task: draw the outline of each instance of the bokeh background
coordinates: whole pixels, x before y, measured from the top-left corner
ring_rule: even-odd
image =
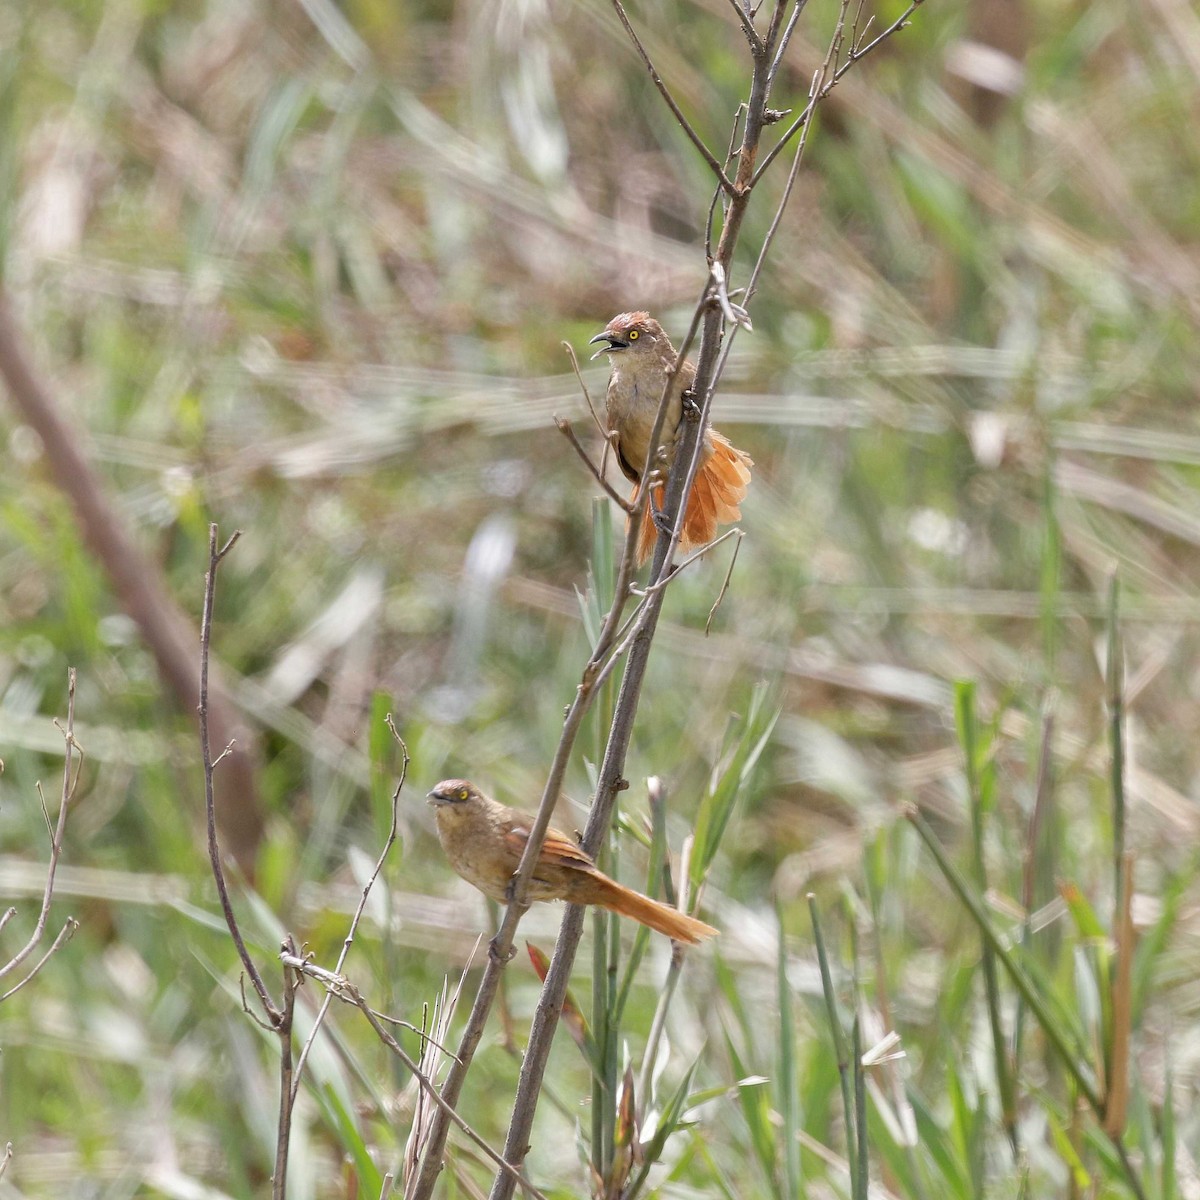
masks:
[[[1099,1047],[1110,1015],[1093,985],[1112,924],[1114,827],[1105,690],[1110,580],[1119,579],[1127,709],[1125,786],[1139,937],[1130,1139],[1151,1196],[1200,1196],[1198,680],[1200,207],[1200,17],[1184,0],[977,0],[921,7],[910,26],[847,76],[820,112],[793,199],[713,411],[716,423],[757,462],[732,586],[704,633],[729,560],[724,546],[671,588],[627,767],[626,821],[641,823],[649,774],[669,786],[674,846],[747,737],[771,732],[745,777],[705,899],[720,945],[690,965],[672,1016],[668,1079],[700,1055],[697,1087],[767,1078],[705,1103],[652,1179],[668,1195],[790,1195],[785,1161],[749,1149],[779,1100],[778,931],[793,988],[804,1195],[847,1195],[844,1175],[813,1147],[842,1147],[836,1064],[820,1002],[805,893],[818,894],[842,970],[856,963],[869,1030],[899,1032],[906,1058],[880,1069],[872,1094],[876,1179],[900,1195],[1129,1196],[1036,1030],[1025,1029],[1022,1162],[1013,1162],[997,1116],[976,931],[903,816],[917,802],[965,869],[970,826],[953,684],[973,680],[996,780],[987,835],[991,914],[1008,937],[1036,909],[1031,948],[1060,1004]],[[213,652],[258,738],[256,892],[238,895],[265,962],[287,928],[330,965],[383,832],[397,759],[370,715],[391,711],[412,755],[401,833],[349,968],[379,1008],[414,1022],[494,916],[442,863],[422,795],[440,777],[465,774],[511,803],[534,804],[589,645],[584,619],[597,531],[621,529],[552,420],[562,414],[597,448],[562,341],[579,351],[616,311],[647,307],[680,339],[703,281],[710,181],[603,1],[14,2],[0,10],[0,212],[4,281],[30,352],[138,543],[198,626],[210,519],[244,535],[222,570]],[[0,1195],[251,1195],[264,1189],[274,1146],[274,1049],[244,1015],[202,848],[202,778],[194,730],[92,555],[27,423],[0,402],[0,900],[20,908],[1,949],[27,937],[44,877],[47,833],[35,785],[56,796],[67,666],[78,667],[77,733],[88,754],[70,824],[51,925],[74,913],[83,926],[34,983],[0,1007],[0,1137],[16,1150]],[[413,1100],[404,1075],[352,1016],[337,1014],[297,1117],[295,1196],[349,1195],[398,1160]],[[723,149],[750,76],[734,15],[722,0],[671,0],[630,10],[659,69],[708,144]],[[587,1068],[562,1038],[531,1164],[535,1179],[576,1195],[588,1186],[574,1146]],[[468,1119],[499,1141],[518,1065],[495,1023],[467,1090]],[[776,82],[775,104],[800,109],[837,11],[813,0]],[[580,825],[604,730],[594,716],[573,763],[559,823]],[[643,1043],[667,951],[654,946],[630,1002],[629,1042]],[[761,245],[787,172],[782,162],[753,205],[742,239],[743,274]],[[507,972],[513,1038],[523,1041],[538,984],[523,955]],[[1048,712],[1053,766],[1036,835],[1029,832]],[[559,913],[535,910],[522,928],[548,948]],[[485,1177],[462,1151],[451,1190]],[[645,857],[622,838],[632,882]],[[903,11],[886,0],[876,29]],[[598,398],[606,371],[584,370]]]

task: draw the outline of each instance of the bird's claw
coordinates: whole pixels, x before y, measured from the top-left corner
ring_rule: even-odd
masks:
[[[693,388],[686,388],[681,393],[681,405],[683,414],[690,419],[695,420],[700,416],[700,408],[697,396]]]
[[[651,519],[655,527],[661,532],[669,535],[673,533],[673,525],[671,520],[664,510],[659,509],[652,506],[651,511]]]

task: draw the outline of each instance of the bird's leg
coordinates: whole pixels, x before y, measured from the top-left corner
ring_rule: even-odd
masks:
[[[656,506],[654,489],[661,481],[662,475],[661,470],[657,469],[650,474],[648,483],[650,487],[648,505],[650,518],[656,529],[669,535],[672,531],[672,522],[663,509]]]

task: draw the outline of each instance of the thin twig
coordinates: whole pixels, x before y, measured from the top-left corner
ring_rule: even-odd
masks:
[[[610,431],[606,429],[599,417],[581,372],[575,350],[571,343],[564,340],[561,344],[566,351],[571,362],[573,371],[581,389],[587,407],[601,438],[607,440]]]
[[[533,1200],[547,1200],[544,1194],[525,1179],[517,1169],[510,1164],[444,1100],[435,1084],[420,1070],[419,1066],[378,1019],[373,1010],[356,987],[348,982],[346,987],[338,992],[338,997],[358,1008],[381,1041],[408,1069],[421,1088],[447,1117],[504,1173],[508,1174]]]
[[[747,283],[743,291],[743,303],[748,306],[757,288],[759,278],[780,227],[798,175],[811,126],[805,122],[785,187]],[[830,71],[843,35],[845,18],[850,0],[842,0],[837,24],[831,37],[823,63],[814,75],[810,91],[809,106],[815,105],[815,97],[819,96],[825,79]],[[714,375],[714,387],[722,379],[739,327],[734,326],[723,344]]]
[[[753,328],[751,320],[745,308],[732,302],[729,294],[726,271],[720,262],[714,261],[710,266],[710,273],[713,280],[713,294],[722,311],[726,321],[733,326],[741,326],[752,332]]]
[[[670,574],[643,588],[634,588],[632,594],[645,597],[657,593],[678,577],[681,572],[707,555],[711,550],[732,537],[742,538],[744,534],[739,528],[735,527],[727,530],[707,543],[680,562],[675,564]]]
[[[281,950],[280,960],[283,965],[321,983],[331,1001],[334,995],[358,1006],[356,1001],[350,997],[347,990],[354,987],[348,977],[339,970],[324,968],[312,961],[311,957],[299,955],[292,947]],[[409,1022],[372,1008],[373,1015],[381,1022],[406,1029],[452,1059],[456,1057],[454,1053],[423,1029]]]
[[[46,963],[61,946],[71,939],[79,927],[79,920],[69,916],[66,922],[47,951],[25,977],[16,985],[0,996],[0,1003],[8,999],[33,979],[41,970]]]
[[[411,760],[406,744],[395,727],[392,716],[389,712],[384,719],[401,751],[402,759],[398,781],[392,795],[390,825],[388,835],[371,872],[361,891],[359,902],[353,915],[334,968],[334,974],[340,973],[350,950],[374,885],[398,836],[398,804]],[[301,1085],[304,1066],[329,1008],[330,998],[328,992],[315,1017],[312,1028],[297,1060],[294,1080],[289,1102],[294,1105]]]
[[[807,125],[816,107],[832,90],[841,79],[855,64],[874,50],[883,42],[908,25],[913,14],[924,0],[913,0],[901,16],[875,38],[864,46],[856,47],[852,45],[849,55],[844,63],[836,69],[817,95],[813,97],[805,108],[763,159],[752,177],[751,184],[757,184],[772,162],[794,135]],[[846,8],[843,4],[842,14],[838,23],[843,25]]]
[[[600,470],[592,461],[575,434],[569,421],[556,415],[553,418],[556,427],[567,439],[588,468],[590,472],[609,497],[627,514],[632,514],[634,506],[618,494],[606,480]]]
[[[806,6],[807,0],[796,0],[793,10],[776,48],[769,73],[769,79],[773,83],[784,58],[789,43],[800,16]]]
[[[50,834],[50,851],[42,902],[34,928],[27,943],[0,967],[0,980],[21,965],[39,944],[45,932],[52,900],[57,869],[62,851],[67,815],[82,769],[84,752],[74,735],[74,710],[77,676],[75,668],[68,668],[68,706],[66,727],[59,726],[65,741],[64,765],[57,822]],[[72,774],[73,760],[76,752],[79,756],[79,770]],[[0,926],[7,924],[13,910],[9,910]]]
[[[728,590],[736,562],[744,536],[743,532],[739,527],[729,531],[729,533],[738,535],[725,577],[720,590],[708,614],[705,627],[705,637],[709,634],[712,622]]]
[[[705,229],[705,247],[706,259],[711,263],[714,259],[712,243],[712,228],[717,202],[727,195],[719,185],[714,189],[707,215]],[[744,102],[739,104],[735,112],[723,170],[728,171],[734,157],[737,137],[741,118],[745,112],[746,106]]]
[[[721,165],[685,117],[648,55],[630,21],[620,0],[611,0],[618,17],[637,50],[652,80],[683,130],[716,176],[722,188],[731,195],[734,191],[734,186],[725,173]]]
[[[729,0],[730,4],[737,16],[743,32],[750,46],[752,54],[760,54],[763,48],[762,39],[753,25],[747,9],[743,7],[741,0]]]
[[[218,549],[218,526],[211,522],[209,529],[209,567],[206,574],[201,629],[201,651],[198,716],[204,779],[208,848],[211,866],[225,920],[244,968],[273,1029],[280,1030],[285,1015],[271,999],[264,982],[248,951],[233,909],[225,877],[217,836],[214,794],[214,769],[209,736],[209,706],[208,683],[212,621],[218,566],[242,535],[236,530],[222,548]]]
[[[299,974],[285,968],[283,974],[283,1007],[277,1030],[280,1044],[280,1077],[275,1166],[272,1177],[272,1200],[285,1200],[287,1192],[286,1183],[289,1158],[293,1107],[292,1102],[295,1086],[294,1077],[292,1031],[294,1024],[295,996],[302,978]],[[289,934],[284,945],[294,948],[293,938]]]

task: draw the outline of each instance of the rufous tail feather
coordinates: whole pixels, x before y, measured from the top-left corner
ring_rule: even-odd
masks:
[[[679,545],[680,551],[686,553],[703,547],[714,539],[719,525],[739,521],[740,505],[746,494],[750,480],[753,461],[748,455],[736,448],[718,431],[710,429],[708,435],[712,447],[694,479]],[[658,535],[658,530],[648,510],[640,528],[637,560],[639,567],[650,557]],[[653,490],[652,499],[655,508],[661,512],[665,489],[660,485]],[[639,489],[635,487],[631,502],[636,502]]]
[[[596,876],[590,881],[595,886],[591,902],[636,921],[676,941],[692,944],[696,944],[719,933],[715,928],[674,908],[645,896],[603,876]]]

